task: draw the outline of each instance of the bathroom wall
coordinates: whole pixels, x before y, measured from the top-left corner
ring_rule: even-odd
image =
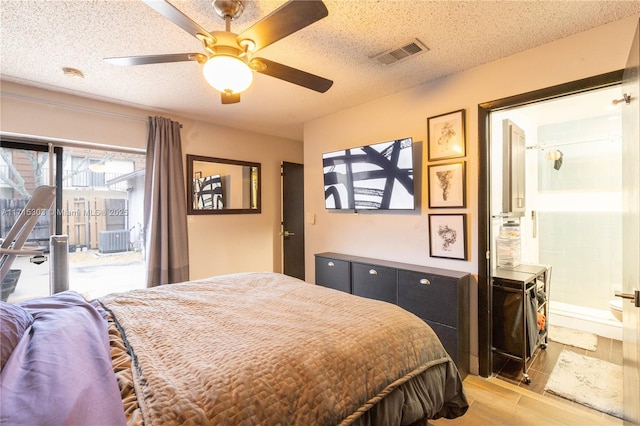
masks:
[[[621,127],[619,112],[538,127],[538,145],[550,147],[537,150],[538,164],[538,220],[539,262],[553,265],[552,300],[590,308],[608,310],[608,302],[613,296],[614,288],[621,288],[622,237],[621,190]]]

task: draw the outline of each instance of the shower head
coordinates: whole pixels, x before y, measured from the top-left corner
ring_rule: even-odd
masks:
[[[559,171],[563,163],[563,158],[564,154],[559,150],[555,150],[553,154],[554,160],[554,169]]]

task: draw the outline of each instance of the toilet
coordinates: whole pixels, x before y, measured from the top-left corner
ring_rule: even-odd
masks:
[[[608,301],[610,302],[609,303],[609,308],[611,312],[616,319],[621,322],[623,321],[623,300],[619,298]]]

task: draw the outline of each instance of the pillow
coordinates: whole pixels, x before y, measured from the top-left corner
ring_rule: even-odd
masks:
[[[16,346],[26,331],[34,320],[33,316],[23,308],[6,302],[0,302],[0,343],[1,349],[0,370],[2,369]]]

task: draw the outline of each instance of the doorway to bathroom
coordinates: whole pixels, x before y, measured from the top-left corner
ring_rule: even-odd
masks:
[[[501,129],[505,118],[524,131],[522,153],[524,185],[528,192],[536,190],[534,194],[525,194],[522,211],[517,218],[523,225],[521,230],[525,237],[522,244],[525,262],[548,262],[552,267],[550,294],[552,300],[563,293],[560,289],[562,272],[555,273],[559,266],[556,254],[549,245],[552,240],[541,239],[541,233],[566,231],[553,231],[547,221],[558,204],[573,206],[576,200],[570,202],[565,200],[567,190],[552,186],[560,184],[552,172],[566,174],[571,171],[577,174],[570,181],[589,180],[594,173],[585,163],[576,162],[576,155],[571,160],[569,166],[567,154],[577,150],[581,156],[585,149],[585,144],[576,143],[564,146],[552,146],[566,141],[551,139],[545,132],[553,134],[562,121],[566,124],[565,132],[569,132],[572,126],[584,125],[592,117],[603,115],[601,109],[611,108],[613,101],[606,92],[610,88],[620,99],[620,85],[622,81],[623,70],[612,72],[514,96],[478,104],[479,149],[478,222],[478,251],[487,255],[482,257],[478,270],[478,350],[479,374],[486,377],[492,374],[492,300],[491,295],[493,270],[496,265],[495,239],[499,236],[499,227],[507,218],[502,213],[502,148],[491,147],[494,132],[502,140]],[[608,98],[596,114],[588,114],[580,118],[577,113],[584,102],[579,96],[592,93]],[[601,256],[608,256],[602,243],[585,240],[577,245],[599,247]],[[585,197],[585,189],[573,189],[574,197]],[[559,238],[554,244],[565,250],[567,242]],[[605,305],[598,308],[604,315],[609,299],[608,295],[605,299]],[[567,119],[557,119],[561,114],[574,114]],[[527,110],[533,111],[530,118],[522,118]],[[491,123],[494,117],[502,118],[499,124]],[[596,198],[591,204],[600,205],[604,203]],[[545,137],[546,147],[538,137]],[[556,111],[550,111],[553,105],[559,106]],[[538,199],[547,204],[538,206]],[[600,157],[598,164],[607,163]],[[561,214],[567,216],[573,213],[569,211]],[[536,122],[533,132],[530,123]],[[543,194],[539,194],[541,188],[546,188]],[[539,228],[543,225],[547,226],[544,231]],[[544,110],[548,110],[543,122]],[[546,256],[553,256],[549,262]],[[540,171],[543,166],[548,169]],[[586,289],[579,294],[587,293]]]
[[[524,264],[550,265],[552,269],[547,324],[585,331],[616,340],[622,340],[622,323],[615,318],[617,302],[613,292],[622,290],[622,161],[621,84],[609,86],[491,112],[489,116],[490,135],[489,148],[491,164],[490,178],[490,236],[492,268],[504,261],[505,251],[496,246],[500,232],[507,224],[519,227],[520,245],[516,253],[506,253],[508,265],[514,255]],[[505,151],[510,129],[516,129],[523,145],[520,153]],[[521,194],[515,194],[519,209],[506,207],[504,197],[510,185]],[[503,166],[514,157],[516,162],[509,168]]]

